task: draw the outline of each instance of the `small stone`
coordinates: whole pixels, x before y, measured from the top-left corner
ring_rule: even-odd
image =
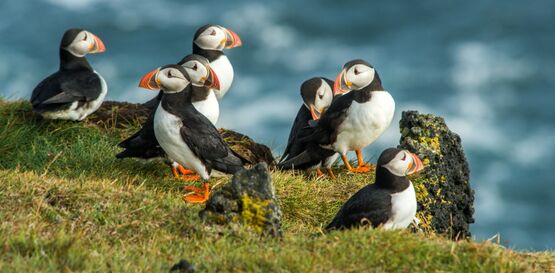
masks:
[[[463,239],[471,236],[469,225],[474,222],[473,213],[474,192],[469,181],[469,167],[465,157],[460,137],[455,133],[449,130],[443,118],[428,114],[420,114],[416,111],[407,111],[402,113],[400,124],[400,131],[403,132],[400,142],[399,148],[406,149],[418,155],[423,161],[425,168],[418,178],[413,180],[417,194],[418,208],[417,216],[421,222],[420,227],[424,230],[448,235],[453,239]],[[411,128],[410,133],[406,134],[407,128]]]
[[[281,212],[272,182],[267,163],[259,163],[249,170],[243,170],[238,172],[233,176],[232,181],[213,193],[207,202],[204,210],[200,212],[201,217],[209,221],[219,224],[226,224],[232,222],[240,222],[245,223],[250,226],[259,233],[274,236],[281,236]]]
[[[184,259],[182,259],[177,263],[175,264],[171,267],[170,272],[187,273],[191,273],[195,272],[195,270],[194,266]]]

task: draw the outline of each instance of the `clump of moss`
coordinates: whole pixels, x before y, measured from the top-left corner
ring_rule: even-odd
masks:
[[[241,219],[250,226],[254,228],[258,233],[262,233],[266,224],[267,216],[272,213],[270,207],[269,209],[270,201],[268,200],[257,200],[253,198],[246,194],[243,194],[243,196],[241,199]]]

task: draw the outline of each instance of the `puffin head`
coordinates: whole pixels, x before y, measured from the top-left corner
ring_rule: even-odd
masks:
[[[357,59],[346,63],[343,67],[342,71],[338,75],[335,81],[333,90],[335,95],[346,93],[353,90],[359,90],[364,88],[368,86],[373,83],[378,87],[381,88],[381,82],[379,77],[373,66],[365,61],[363,60]]]
[[[216,50],[220,51],[224,49],[238,47],[242,45],[241,39],[239,37],[236,33],[228,29],[218,25],[207,24],[198,29],[193,38],[193,43],[199,47],[206,50]]]
[[[195,86],[206,86],[212,89],[219,90],[220,88],[220,83],[216,73],[214,71],[210,66],[209,60],[202,56],[194,54],[191,54],[182,59],[182,60],[179,64],[185,69],[191,80],[191,83]]]
[[[73,55],[77,57],[83,57],[90,53],[100,53],[105,51],[106,49],[103,42],[97,36],[86,30],[77,28],[73,28],[66,31],[63,36],[61,43],[60,48],[65,50],[69,52]]]
[[[382,152],[378,160],[377,164],[379,169],[381,168],[386,170],[390,173],[398,177],[404,177],[415,173],[421,171],[424,167],[422,161],[414,154],[406,150],[395,148],[388,148]]]
[[[330,106],[333,99],[333,94],[331,85],[332,83],[330,80],[322,77],[315,77],[310,79],[303,82],[300,89],[304,104],[310,111],[313,120],[318,120],[323,112]]]
[[[167,65],[156,69],[150,72],[143,76],[140,82],[139,87],[151,90],[162,90],[166,93],[174,93],[179,92],[185,89],[191,82],[190,77],[182,66],[173,64],[171,65]]]

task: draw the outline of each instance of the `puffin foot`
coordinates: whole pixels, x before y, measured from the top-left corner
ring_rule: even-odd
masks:
[[[191,203],[204,203],[209,199],[210,193],[210,187],[208,183],[204,183],[202,188],[200,188],[192,186],[188,186],[184,187],[185,189],[189,191],[194,192],[193,194],[187,194],[183,196],[183,200],[186,202]]]
[[[356,173],[366,173],[374,171],[374,167],[368,164],[363,164],[365,165],[362,165],[352,169],[351,172]]]
[[[327,168],[327,172],[330,178],[332,179],[336,179],[336,176],[335,176],[333,171],[332,168]]]
[[[180,165],[177,166],[178,170],[183,176],[187,175],[192,174],[195,172],[189,169],[187,169]]]
[[[316,168],[316,179],[319,179],[324,177],[324,175],[322,171],[321,172],[320,168]]]

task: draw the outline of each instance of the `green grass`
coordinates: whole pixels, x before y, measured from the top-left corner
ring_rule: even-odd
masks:
[[[453,242],[439,236],[405,231],[390,231],[363,229],[322,234],[321,229],[350,195],[363,185],[373,180],[371,176],[340,173],[337,181],[309,179],[289,173],[273,172],[274,183],[282,206],[284,235],[283,239],[261,238],[244,225],[212,226],[204,224],[197,215],[203,206],[187,204],[181,200],[183,182],[172,178],[166,166],[158,162],[143,163],[135,160],[116,160],[113,155],[120,150],[114,145],[137,128],[135,123],[124,129],[115,129],[84,122],[46,121],[32,115],[28,103],[0,101],[0,272],[168,272],[172,265],[184,257],[194,264],[199,272],[473,272],[554,272],[555,255],[549,252],[541,253],[516,252],[488,242],[479,243],[470,241]],[[229,178],[219,178],[212,182],[225,182]]]

